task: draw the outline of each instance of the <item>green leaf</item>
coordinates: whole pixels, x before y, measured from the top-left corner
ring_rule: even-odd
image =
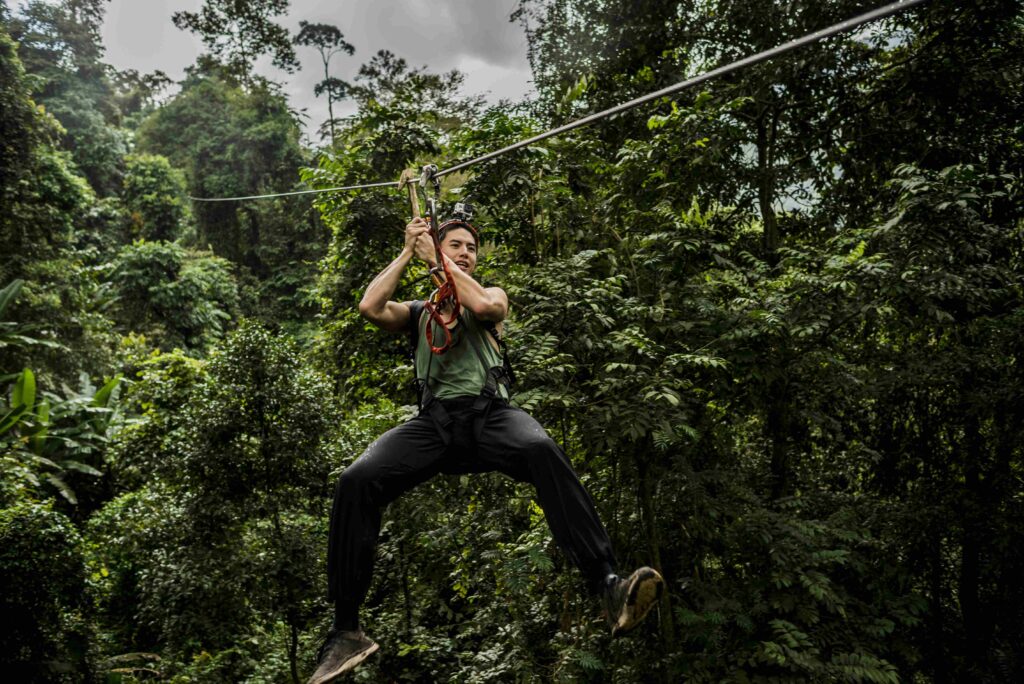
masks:
[[[24,346],[32,346],[43,347],[53,349],[68,349],[63,345],[51,340],[47,340],[29,337],[24,335],[16,334],[10,334],[5,336],[6,340],[19,343]],[[8,345],[0,344],[0,347]]]
[[[99,477],[103,475],[102,472],[93,467],[75,460],[65,460],[60,464],[66,469],[75,471],[94,476]]]
[[[30,461],[56,470],[62,470],[61,466],[57,463],[50,459],[39,455],[33,455],[30,457]]]
[[[43,426],[43,433],[45,433],[45,427],[49,425],[50,409],[49,400],[44,398],[39,404],[36,411],[36,422],[41,426]]]
[[[593,671],[598,671],[604,668],[604,664],[599,657],[592,653],[587,651],[579,651],[577,654],[577,661],[583,669]]]
[[[27,412],[29,407],[22,405],[8,412],[0,421],[0,435],[2,435],[14,427]]]
[[[36,387],[34,375],[31,370],[26,368],[19,377],[14,386],[12,392],[11,407],[16,408],[20,406],[24,406],[30,409],[34,405],[36,392]]]
[[[123,376],[122,374],[118,373],[101,388],[95,394],[92,401],[93,406],[107,407],[111,395],[113,391],[118,385]]]
[[[50,404],[48,399],[43,399],[39,404],[36,410],[36,430],[31,439],[32,451],[38,455],[42,453],[44,449],[50,420]]]
[[[73,505],[77,505],[77,498],[73,490],[59,477],[55,475],[51,475],[46,478],[47,482],[54,486],[67,501]]]
[[[20,279],[16,279],[10,283],[0,291],[0,316],[3,315],[8,305],[18,294],[24,283],[24,280]]]

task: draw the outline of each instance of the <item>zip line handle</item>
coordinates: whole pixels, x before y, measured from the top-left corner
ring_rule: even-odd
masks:
[[[428,314],[428,321],[425,333],[428,346],[434,354],[445,353],[452,345],[452,335],[449,326],[456,321],[461,311],[461,304],[452,278],[440,247],[437,216],[440,191],[440,182],[437,165],[427,164],[422,167],[419,175],[414,169],[407,169],[402,172],[398,185],[399,189],[407,189],[412,218],[421,218],[419,199],[416,188],[417,183],[424,188],[427,219],[430,227],[429,231],[433,244],[437,263],[429,272],[430,278],[436,288],[425,303],[425,308]],[[434,327],[439,328],[443,338],[440,344],[435,344]],[[434,188],[434,197],[429,196],[426,189],[430,185]],[[449,316],[445,317],[441,310],[447,307],[451,309]]]
[[[421,218],[419,201],[416,189],[416,183],[420,180],[413,169],[407,169],[402,172],[399,181],[399,190],[408,188],[408,193],[412,218]]]
[[[440,288],[446,281],[443,265],[443,256],[440,249],[437,231],[438,226],[437,217],[437,199],[440,188],[440,181],[436,176],[439,168],[434,164],[427,164],[422,167],[419,173],[410,168],[403,171],[398,182],[399,189],[407,189],[412,218],[421,218],[420,205],[416,185],[426,188],[429,183],[434,186],[435,198],[426,197],[426,216],[435,250],[436,266],[428,273],[436,288]]]

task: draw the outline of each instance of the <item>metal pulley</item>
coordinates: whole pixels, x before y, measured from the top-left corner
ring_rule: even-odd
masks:
[[[410,208],[412,217],[417,218],[421,217],[418,195],[416,188],[417,183],[422,188],[432,187],[434,192],[435,206],[440,194],[440,178],[436,176],[438,169],[437,164],[425,164],[418,173],[413,169],[407,169],[402,172],[398,184],[399,190],[407,189],[409,194]],[[436,212],[436,205],[434,211],[429,215],[434,216]],[[430,197],[424,191],[425,198]]]

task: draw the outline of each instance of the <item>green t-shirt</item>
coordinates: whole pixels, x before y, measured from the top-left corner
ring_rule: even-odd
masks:
[[[442,354],[433,354],[426,340],[425,331],[429,321],[428,313],[424,310],[417,325],[418,335],[415,356],[416,376],[421,380],[427,379],[429,364],[429,387],[435,398],[442,399],[479,395],[485,383],[488,368],[502,365],[502,357],[491,342],[491,336],[472,312],[463,308],[460,323],[451,331],[455,344]],[[433,334],[434,343],[440,345],[445,336],[434,323],[438,329]],[[474,341],[488,365],[485,369],[473,347]],[[498,391],[500,396],[508,400],[507,388],[499,382]]]

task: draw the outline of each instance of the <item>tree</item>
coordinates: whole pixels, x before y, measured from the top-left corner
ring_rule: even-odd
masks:
[[[0,510],[0,534],[4,540],[0,553],[0,567],[3,579],[0,583],[0,605],[6,617],[0,629],[0,664],[10,676],[28,684],[60,683],[65,684],[93,681],[94,665],[91,661],[89,626],[83,619],[86,606],[86,582],[81,535],[68,518],[55,510],[51,505],[28,501],[24,501]]]
[[[579,391],[598,420],[574,418],[597,458],[635,487],[645,531],[667,529],[680,519],[692,541],[707,524],[707,538],[691,547],[676,536],[649,541],[665,563],[666,577],[686,576],[689,601],[675,627],[680,644],[697,637],[714,644],[725,605],[694,585],[696,578],[726,584],[745,563],[719,560],[738,540],[723,519],[766,522],[812,554],[850,553],[851,564],[825,572],[829,588],[769,600],[772,605],[801,607],[762,623],[757,594],[748,595],[734,621],[769,647],[742,664],[701,648],[708,659],[681,672],[693,679],[850,676],[857,664],[843,643],[867,643],[853,632],[831,641],[821,626],[840,586],[844,613],[860,600],[872,605],[848,625],[864,635],[875,630],[871,611],[887,606],[893,639],[873,642],[870,679],[923,676],[945,681],[1001,678],[1021,667],[1007,649],[1015,624],[1000,607],[1009,599],[992,582],[1020,564],[1019,553],[998,553],[981,520],[1005,539],[1021,510],[1009,501],[1005,469],[1020,456],[1006,445],[1015,438],[1014,345],[997,330],[1016,337],[1020,311],[1019,260],[1020,209],[1007,168],[1019,161],[1020,145],[1006,144],[1020,128],[1020,9],[998,0],[977,11],[942,2],[710,85],[704,92],[605,124],[563,151],[562,166],[586,168],[584,217],[555,205],[552,224],[585,226],[587,244],[610,262],[589,255],[588,278],[576,286],[579,264],[558,262],[552,288],[537,292],[543,271],[533,271],[519,295],[530,318],[551,308],[546,324],[562,341],[551,365],[563,373],[544,392],[556,407],[563,389],[595,379],[600,386]],[[585,112],[746,54],[856,13],[851,3],[792,3],[784,9],[748,2],[697,3],[658,13],[654,3],[612,3],[555,2],[531,45],[549,116],[564,117],[567,100]],[[837,524],[840,538],[860,528],[906,563],[888,563],[865,548],[814,548],[808,515]],[[763,573],[815,585],[798,553]],[[673,390],[680,396],[677,417],[656,428],[657,408]],[[656,494],[685,489],[695,502],[689,514],[663,501]],[[649,42],[632,49],[618,38],[655,23]],[[617,396],[649,398],[639,416],[632,405],[607,408]],[[604,341],[613,346],[602,365],[585,363]],[[564,309],[576,301],[598,302],[596,313]],[[799,651],[773,661],[772,652],[787,643]],[[673,381],[669,370],[675,362],[693,366]],[[673,561],[697,558],[697,567],[672,568]],[[878,581],[857,569],[878,567]],[[607,435],[600,425],[630,426]],[[738,435],[744,451],[728,446]],[[630,382],[652,382],[648,392]],[[687,437],[671,437],[680,424]]]
[[[113,78],[118,106],[123,117],[136,127],[140,121],[157,107],[164,92],[172,85],[172,81],[164,72],[157,70],[151,73],[141,75],[133,69],[113,73]]]
[[[96,370],[110,359],[109,322],[102,313],[103,301],[102,287],[76,254],[76,246],[86,242],[93,228],[102,234],[110,231],[119,219],[107,226],[88,182],[78,174],[69,154],[59,148],[60,123],[37,107],[30,94],[28,81],[12,42],[0,28],[0,128],[4,137],[0,147],[0,242],[5,246],[0,263],[0,282],[5,284],[18,278],[26,281],[21,298],[8,313],[14,321],[38,326],[48,331],[47,338],[59,338],[64,347],[59,350],[41,348],[30,351],[14,348],[0,349],[0,362],[11,371],[29,366],[41,374],[55,373],[59,379],[73,382],[87,365]]]
[[[216,65],[206,64],[193,70],[179,94],[144,121],[138,132],[138,151],[163,155],[185,173],[189,194],[199,197],[225,197],[290,191],[295,188],[306,155],[300,144],[301,128],[280,87],[255,79],[246,90],[235,83]],[[242,300],[259,302],[250,313],[276,320],[301,320],[310,309],[306,291],[313,281],[312,267],[324,252],[326,240],[323,225],[316,219],[305,198],[295,197],[249,202],[199,202],[192,204],[197,234],[193,246],[209,250],[243,268],[242,281],[253,279],[254,296]]]
[[[324,79],[315,86],[314,93],[318,97],[326,92],[328,103],[328,125],[332,146],[335,144],[335,129],[336,123],[333,111],[333,103],[346,97],[348,84],[330,75],[329,64],[332,57],[337,54],[343,52],[351,56],[354,52],[354,47],[344,40],[343,35],[336,26],[325,24],[311,24],[305,21],[300,21],[300,31],[294,38],[295,44],[313,47],[317,50],[322,60],[324,71]]]
[[[228,262],[208,254],[189,252],[176,243],[139,240],[122,248],[108,267],[110,279],[118,293],[115,316],[125,333],[134,332],[145,335],[154,346],[168,350],[178,347],[200,351],[208,349],[223,336],[237,314],[238,306],[238,288]]]
[[[433,106],[423,110],[426,116],[455,125],[478,110],[482,101],[481,97],[459,97],[459,91],[466,77],[456,70],[441,74],[430,73],[424,68],[411,68],[406,61],[388,50],[380,50],[366,63],[361,65],[350,91],[352,98],[365,108],[374,102],[391,107],[406,104],[420,104],[430,102]]]
[[[325,378],[303,364],[295,343],[248,320],[229,336],[204,367],[173,353],[150,358],[128,400],[147,408],[142,420],[121,435],[124,442],[117,451],[121,465],[133,467],[148,476],[145,490],[116,499],[97,521],[97,531],[109,541],[96,555],[114,567],[105,587],[104,609],[122,635],[154,638],[181,659],[205,670],[202,681],[233,682],[244,680],[266,660],[267,681],[298,680],[300,636],[322,608],[319,599],[324,580],[320,575],[327,476],[334,458],[330,436],[337,417]],[[120,509],[134,522],[123,533],[110,518]],[[124,622],[139,622],[146,627],[136,631],[123,629]],[[147,646],[127,641],[122,648]]]
[[[1,220],[15,222],[18,209],[25,210],[42,191],[29,189],[35,184],[26,182],[35,174],[39,174],[48,166],[60,166],[63,173],[73,175],[61,161],[63,156],[57,147],[58,136],[63,131],[55,120],[38,109],[31,92],[29,77],[19,56],[19,51],[4,27],[0,29],[0,67],[3,77],[0,81],[0,126],[3,133],[3,142],[0,150],[0,187],[4,191],[0,198],[3,211]],[[10,245],[9,258],[15,261],[23,260],[33,249],[42,249],[44,244],[56,245],[63,242],[57,235],[49,236],[33,245],[31,239],[22,244],[20,234],[3,235],[5,244]],[[70,203],[82,202],[79,196],[62,203],[62,214],[66,214]],[[8,279],[16,274],[8,272],[0,274]],[[37,226],[36,232],[47,229],[42,226]],[[48,184],[59,184],[56,178]]]
[[[221,62],[230,74],[247,84],[252,83],[252,70],[257,59],[264,54],[270,54],[274,65],[291,74],[300,67],[286,29],[271,19],[286,12],[289,6],[289,0],[256,0],[248,2],[239,2],[235,0],[206,0],[199,12],[177,12],[172,15],[175,26],[183,30],[188,30],[200,36],[212,56]]]
[[[99,196],[117,195],[120,188],[123,160],[128,148],[124,132],[118,129],[119,115],[107,67],[100,62],[103,49],[99,31],[105,9],[105,0],[64,0],[57,4],[34,0],[23,7],[19,16],[11,23],[12,35],[19,44],[21,57],[27,71],[41,79],[37,84],[35,98],[61,122],[63,146],[70,151],[78,167]]]
[[[158,155],[134,155],[127,158],[122,200],[129,216],[131,237],[155,241],[171,241],[180,236],[186,214],[184,173],[172,167],[166,158]]]
[[[100,59],[103,54],[102,40],[100,34],[107,0],[63,0],[53,3],[42,0],[29,0],[21,9],[16,19],[12,21],[12,31],[22,48],[21,56],[28,70],[34,73],[45,73],[54,70],[77,72],[85,77],[95,76],[100,67]]]
[[[848,34],[447,177],[442,200],[471,199],[486,237],[478,275],[508,291],[513,306],[506,330],[519,383],[513,401],[535,414],[571,457],[614,540],[620,565],[654,564],[670,583],[667,598],[631,641],[609,641],[593,604],[554,548],[530,490],[503,478],[438,477],[387,509],[364,621],[387,648],[355,676],[366,681],[778,682],[1023,681],[1020,575],[1024,574],[1024,373],[1024,202],[1021,194],[1024,28],[1016,0],[929,3]],[[214,682],[295,681],[329,624],[330,610],[320,605],[330,474],[415,410],[403,337],[371,333],[355,306],[367,282],[398,251],[408,206],[394,191],[318,195],[314,217],[307,199],[196,205],[196,235],[177,233],[181,168],[191,195],[239,195],[292,189],[297,168],[311,163],[282,89],[252,74],[247,81],[207,54],[190,71],[181,94],[157,108],[158,79],[112,74],[96,61],[95,12],[73,27],[74,12],[101,1],[32,3],[22,22],[0,7],[30,69],[0,30],[0,533],[0,605],[18,619],[0,627],[0,658],[21,654],[33,671],[4,660],[17,679],[59,681],[68,667],[110,678]],[[537,100],[485,110],[458,95],[459,74],[432,74],[379,51],[344,88],[358,112],[335,123],[335,141],[302,176],[314,188],[392,179],[405,167],[472,157],[862,11],[864,2],[525,0]],[[140,122],[138,155],[125,160],[99,135],[126,116]],[[129,207],[140,229],[179,239],[123,245]],[[411,300],[430,288],[414,267],[396,295]],[[232,327],[236,301],[273,323]],[[109,658],[99,669],[76,655],[83,643]],[[113,393],[114,364],[129,378],[116,404]],[[278,331],[298,325],[308,336],[297,341]]]

